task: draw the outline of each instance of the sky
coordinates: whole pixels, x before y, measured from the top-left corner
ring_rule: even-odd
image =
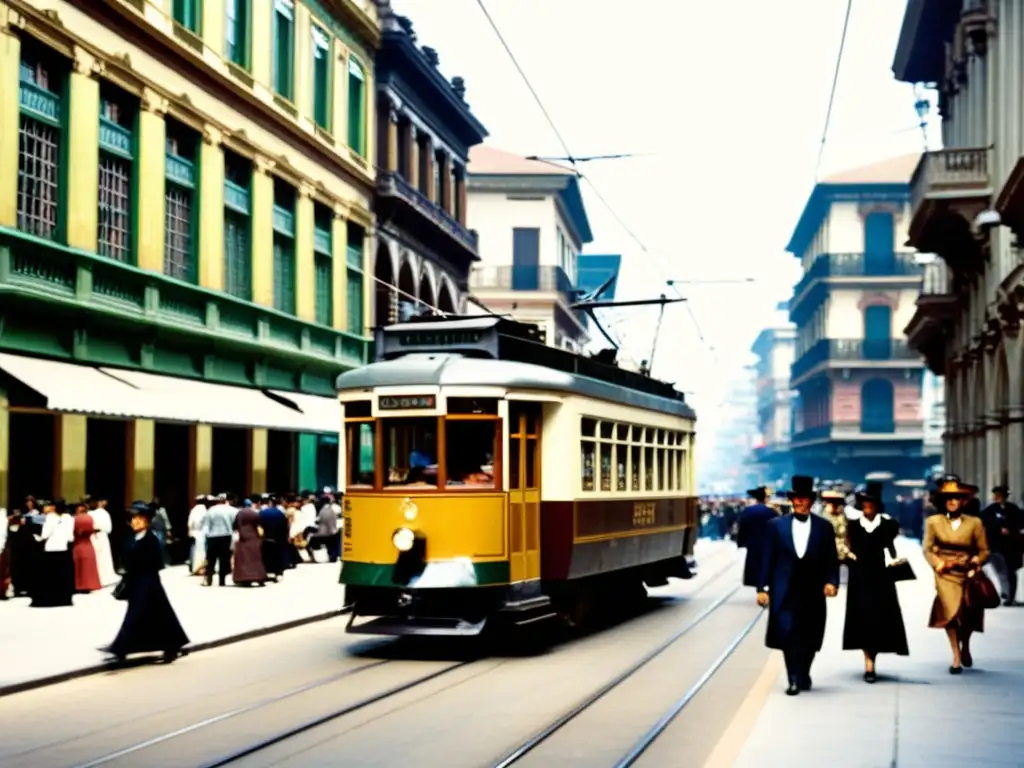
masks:
[[[678,285],[688,302],[667,307],[654,355],[654,376],[674,382],[697,409],[705,456],[709,455],[728,386],[752,360],[750,345],[801,276],[796,259],[783,250],[813,187],[847,0],[734,0],[729,3],[694,0],[650,0],[640,3],[581,0],[482,0],[573,155],[634,153],[648,156],[581,164],[583,195],[596,239],[583,252],[623,254],[617,299],[675,295],[665,281],[750,280],[754,282]],[[820,176],[924,149],[912,86],[894,81],[891,65],[905,7],[903,0],[854,0]],[[560,156],[567,153],[489,24],[477,0],[391,0],[396,12],[411,17],[420,43],[437,49],[443,74],[466,78],[468,103],[489,131],[489,145],[525,155]],[[657,308],[610,310],[602,317],[621,342],[624,358],[648,359],[658,322]],[[933,149],[939,128],[934,94],[929,94],[933,107],[927,120]]]

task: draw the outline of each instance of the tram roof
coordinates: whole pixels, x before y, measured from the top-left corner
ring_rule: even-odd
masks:
[[[335,387],[340,391],[362,390],[375,387],[404,386],[491,386],[514,389],[547,391],[581,395],[694,420],[696,413],[685,401],[666,398],[581,375],[534,364],[515,361],[472,357],[456,353],[410,353],[397,358],[377,362],[339,374]]]

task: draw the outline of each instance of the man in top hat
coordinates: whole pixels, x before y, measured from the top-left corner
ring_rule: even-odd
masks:
[[[1024,514],[1016,505],[1009,501],[1009,488],[1003,484],[992,489],[993,502],[981,514],[991,552],[990,560],[1002,584],[1002,595],[1005,605],[1010,606],[1015,605],[1018,580],[1018,574],[1024,559]]]
[[[760,606],[769,606],[769,617],[766,635],[766,646],[784,651],[789,683],[787,696],[811,689],[810,669],[815,655],[822,645],[826,621],[826,598],[837,595],[839,582],[839,564],[833,527],[824,519],[810,513],[815,497],[813,477],[796,475],[792,479],[792,489],[788,494],[793,507],[793,512],[770,522],[767,527],[765,548],[757,601]]]
[[[743,577],[744,586],[759,587],[760,582],[767,524],[778,517],[777,512],[765,503],[768,496],[768,489],[763,487],[748,490],[746,494],[756,502],[747,507],[739,517],[736,543],[738,547],[747,549]]]

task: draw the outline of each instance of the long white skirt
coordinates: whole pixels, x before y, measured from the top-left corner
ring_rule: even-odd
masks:
[[[197,575],[205,565],[206,561],[206,539],[204,534],[200,532],[194,535],[190,556],[190,572]]]
[[[114,567],[110,542],[108,534],[98,530],[92,536],[92,542],[95,552],[100,582],[103,587],[118,583],[119,577]]]

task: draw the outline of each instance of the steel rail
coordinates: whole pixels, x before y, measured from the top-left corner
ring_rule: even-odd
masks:
[[[705,686],[736,650],[757,624],[765,612],[761,609],[689,690],[666,711],[662,716],[636,743],[625,756],[615,764],[613,768],[627,768],[633,765]]]
[[[266,739],[203,764],[198,768],[219,768],[230,764],[339,718],[401,693],[412,689],[475,662],[477,660],[468,660],[451,665],[443,669],[417,678],[409,682],[398,685],[303,723]]]
[[[718,598],[697,616],[640,659],[568,710],[564,714],[492,765],[492,768],[505,768],[515,764],[605,696],[628,679],[699,625],[732,597],[743,585],[736,585]]]

